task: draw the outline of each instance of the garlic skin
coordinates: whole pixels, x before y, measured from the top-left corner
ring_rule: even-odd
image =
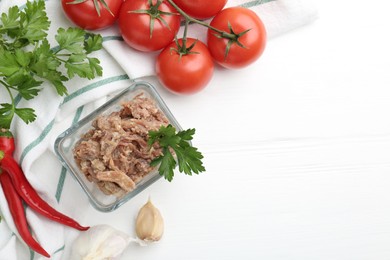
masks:
[[[154,206],[149,198],[148,202],[141,208],[138,214],[136,221],[136,233],[138,237],[142,240],[147,241],[159,241],[163,235],[164,229],[164,221],[161,214],[159,210]]]
[[[74,241],[72,247],[71,258],[69,259],[76,260],[109,260],[114,259],[122,254],[132,240],[128,235],[120,231],[115,229],[108,225],[98,225],[92,227],[86,231],[82,232]]]

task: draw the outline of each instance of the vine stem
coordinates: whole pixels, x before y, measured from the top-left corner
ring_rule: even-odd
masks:
[[[187,48],[186,46],[187,38],[187,31],[188,29],[189,21],[186,17],[185,19],[185,25],[183,34],[182,43],[182,48],[181,46],[182,52],[184,49],[184,52]]]
[[[237,39],[237,36],[233,34],[223,31],[212,26],[207,23],[204,22],[194,18],[190,16],[186,13],[171,0],[166,0],[186,19],[186,21],[199,24],[208,28],[218,33],[224,38],[235,40]]]

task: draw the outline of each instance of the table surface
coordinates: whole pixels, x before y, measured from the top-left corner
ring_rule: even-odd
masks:
[[[218,69],[210,86],[195,97],[175,97],[164,92],[167,103],[183,127],[196,127],[197,133],[193,143],[204,153],[207,172],[197,176],[188,177],[177,174],[171,184],[162,179],[113,213],[101,213],[91,208],[84,217],[94,224],[109,224],[133,236],[136,213],[150,196],[165,218],[165,232],[162,241],[146,247],[131,244],[120,259],[287,259],[291,260],[316,259],[355,259],[390,259],[390,51],[388,1],[381,0],[373,2],[348,0],[335,2],[318,1],[319,19],[311,24],[269,41],[266,52],[253,66],[237,71]]]

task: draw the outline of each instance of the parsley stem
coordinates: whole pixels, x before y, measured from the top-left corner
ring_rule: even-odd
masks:
[[[18,26],[8,26],[10,27],[5,26],[0,28],[0,32],[3,32],[8,30],[17,29],[20,27]]]
[[[70,54],[56,54],[57,57],[69,57],[72,55]]]
[[[12,104],[13,108],[15,104],[14,101],[13,95],[11,91],[11,86],[10,86],[5,82],[2,80],[0,80],[0,82],[6,89],[9,94]]]
[[[64,50],[60,45],[59,47],[54,50],[53,49],[53,54],[55,55],[59,55],[57,54],[62,51],[63,50]]]
[[[67,61],[58,57],[59,56],[61,55],[54,55],[54,58],[58,60],[59,61],[63,62],[64,63],[68,62]]]

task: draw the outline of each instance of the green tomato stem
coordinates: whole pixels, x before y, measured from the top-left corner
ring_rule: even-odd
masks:
[[[235,40],[237,39],[237,36],[233,34],[223,31],[212,26],[207,23],[204,22],[194,18],[190,16],[186,13],[171,0],[167,0],[187,21],[194,23],[196,23],[206,27],[218,33],[224,38]]]
[[[159,14],[159,9],[158,9],[162,2],[160,1],[162,0],[158,0],[156,4],[155,5],[151,4],[150,7],[149,11],[151,16],[157,17],[160,13]]]
[[[185,20],[185,25],[183,35],[182,42],[181,51],[185,51],[187,47],[186,48],[187,37],[187,33],[188,29],[189,21],[186,17]]]

